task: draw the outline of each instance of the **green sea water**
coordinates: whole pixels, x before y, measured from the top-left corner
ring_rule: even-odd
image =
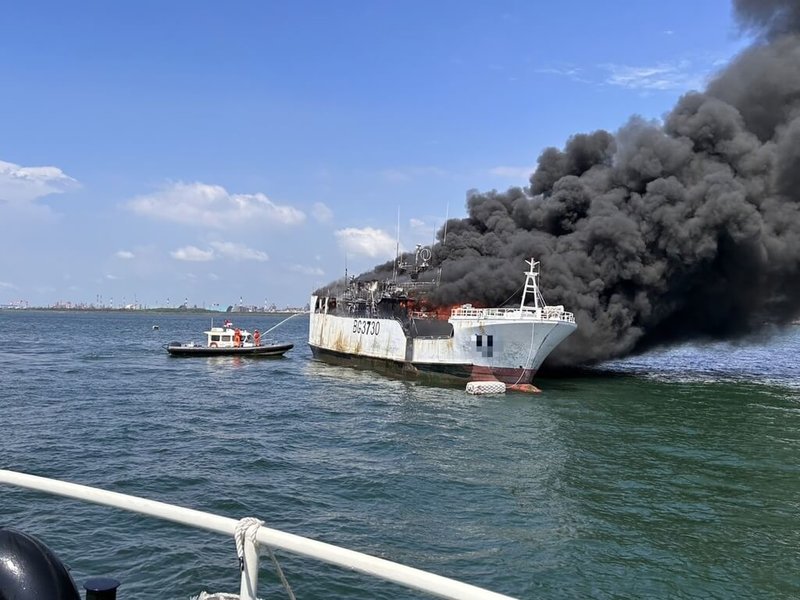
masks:
[[[610,364],[579,376],[537,379],[541,395],[468,396],[462,389],[427,387],[312,361],[307,345],[307,320],[298,316],[273,332],[275,339],[296,344],[284,359],[171,358],[161,346],[170,341],[200,340],[211,320],[201,315],[0,311],[0,467],[101,487],[234,517],[258,516],[270,526],[428,570],[520,598],[800,598],[800,329],[789,329],[751,346],[684,347]],[[117,598],[188,598],[203,590],[236,592],[239,574],[232,539],[112,509],[0,486],[0,523],[40,536],[68,566],[78,583],[91,576],[109,575],[123,581]],[[426,595],[280,552],[281,564],[298,598],[422,598]],[[267,559],[263,559],[259,592],[262,598],[285,597]],[[235,324],[264,331],[281,318],[243,315]]]

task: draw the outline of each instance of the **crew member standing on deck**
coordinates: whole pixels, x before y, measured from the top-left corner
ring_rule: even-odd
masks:
[[[241,337],[241,333],[239,329],[240,328],[236,328],[234,332],[233,340],[234,342],[234,347],[240,347],[241,345],[242,338]]]
[[[261,336],[259,330],[256,329],[254,332],[254,340],[255,346],[260,346],[260,338]]]

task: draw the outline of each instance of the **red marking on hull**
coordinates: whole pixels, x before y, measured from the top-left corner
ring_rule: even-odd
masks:
[[[530,385],[536,372],[532,369],[512,368],[496,368],[473,365],[470,381],[500,381],[504,383],[508,386],[521,386]]]

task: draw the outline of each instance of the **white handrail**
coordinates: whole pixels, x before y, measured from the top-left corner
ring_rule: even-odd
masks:
[[[304,537],[261,526],[257,531],[256,538],[259,543],[316,559],[393,582],[443,598],[471,600],[514,600],[507,596],[414,568]],[[0,482],[122,509],[210,531],[232,536],[238,521],[234,519],[196,510],[129,495],[13,471],[0,469]]]
[[[574,323],[575,321],[574,313],[565,311],[562,306],[547,306],[536,309],[529,307],[522,309],[518,307],[514,308],[466,308],[464,306],[451,309],[450,318],[461,318],[484,319],[496,318],[531,321],[563,321]]]

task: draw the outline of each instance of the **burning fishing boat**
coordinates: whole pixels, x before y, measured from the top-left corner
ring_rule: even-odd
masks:
[[[387,374],[437,383],[498,382],[513,390],[538,391],[532,384],[533,377],[546,357],[577,328],[573,313],[567,312],[563,306],[547,306],[539,288],[539,262],[529,259],[521,302],[515,307],[479,308],[469,304],[452,307],[447,314],[434,310],[422,310],[426,293],[437,283],[418,281],[418,272],[427,268],[427,255],[418,248],[417,263],[407,281],[367,282],[352,279],[339,289],[311,295],[310,308],[309,344],[315,358],[329,363],[376,370]]]

